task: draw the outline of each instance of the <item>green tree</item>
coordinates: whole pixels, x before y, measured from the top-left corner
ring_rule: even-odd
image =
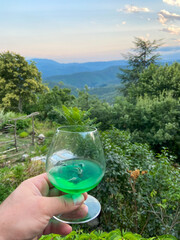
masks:
[[[37,111],[41,112],[41,116],[43,120],[47,118],[48,118],[51,120],[59,122],[59,113],[57,116],[56,110],[55,112],[54,107],[56,107],[61,108],[63,104],[64,105],[68,106],[68,105],[72,104],[75,98],[72,94],[71,96],[71,90],[67,88],[60,88],[59,86],[55,86],[49,91],[44,94],[39,95],[38,104],[37,108],[36,106]]]
[[[89,94],[89,91],[87,86],[85,86],[85,89],[78,92],[78,98],[77,96],[75,103],[75,107],[76,105],[82,110],[87,111],[89,112],[89,116],[94,122],[99,129],[103,130],[107,129],[111,126],[112,120],[112,107],[110,104],[99,99],[98,98],[97,96]]]
[[[136,84],[132,83],[128,90],[128,96],[131,98],[136,98],[140,96],[144,96],[146,95],[153,98],[153,97],[157,97],[163,93],[164,95],[169,93],[170,91],[172,95],[172,96],[177,99],[180,97],[180,64],[176,62],[175,62],[171,65],[159,66],[152,64],[147,68],[139,75],[139,79],[137,83]]]
[[[135,43],[135,48],[133,49],[133,53],[129,53],[125,55],[124,56],[126,60],[127,58],[128,64],[127,68],[120,68],[120,73],[118,74],[118,78],[120,78],[124,84],[125,85],[124,90],[125,94],[127,89],[132,83],[133,83],[137,82],[139,78],[139,74],[151,64],[155,64],[159,58],[159,54],[154,52],[158,49],[157,48],[161,45],[160,41],[162,40],[157,41],[155,40],[151,42],[150,40],[144,40],[140,38],[135,38],[134,45]]]
[[[78,97],[76,98],[75,105],[77,105],[81,110],[85,110],[85,111],[89,110],[90,106],[96,97],[89,94],[89,89],[87,85],[86,84],[83,90],[78,90]]]
[[[32,103],[36,102],[37,98],[37,93],[42,93],[48,89],[42,82],[41,74],[38,70],[34,62],[28,63],[25,58],[18,54],[14,53],[8,51],[0,54],[0,93],[1,107],[5,109],[6,111],[11,110],[22,112],[24,104]]]
[[[172,93],[163,94],[163,93],[158,96],[153,98],[148,96],[140,97],[136,100],[136,104],[132,104],[131,102],[127,101],[127,98],[117,98],[114,106],[113,113],[114,111],[113,120],[113,125],[119,129],[125,130],[129,130],[132,135],[132,140],[135,142],[145,142],[151,145],[152,148],[158,152],[164,147],[168,147],[170,152],[180,157],[180,151],[179,153],[180,145],[179,119],[180,113],[180,109],[179,100],[172,97]]]

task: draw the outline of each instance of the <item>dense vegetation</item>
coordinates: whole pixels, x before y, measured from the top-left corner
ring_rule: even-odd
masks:
[[[136,38],[138,46],[134,60],[145,61],[139,70],[139,63],[132,65],[134,56],[130,55],[130,65],[127,71],[121,69],[120,75],[124,74],[124,96],[120,93],[111,104],[101,100],[90,94],[87,86],[82,90],[78,90],[78,96],[73,96],[69,88],[63,88],[59,85],[49,89],[42,84],[41,77],[34,63],[27,64],[23,57],[9,52],[0,54],[0,84],[5,87],[0,87],[1,110],[0,115],[1,130],[8,123],[10,119],[19,116],[19,111],[25,115],[36,111],[40,113],[35,122],[36,127],[48,137],[42,145],[37,144],[30,151],[29,156],[46,154],[49,144],[57,126],[64,124],[84,124],[95,125],[99,128],[107,163],[106,175],[102,181],[92,192],[100,201],[102,205],[102,211],[98,219],[99,223],[95,229],[102,232],[91,233],[91,239],[126,239],[124,234],[131,232],[138,234],[131,234],[128,239],[141,239],[151,237],[155,237],[166,234],[170,234],[178,238],[180,234],[179,230],[180,196],[179,172],[180,142],[179,126],[180,108],[179,98],[180,90],[180,63],[169,65],[158,65],[155,60],[158,56],[151,51],[157,48],[156,42],[147,42]],[[44,171],[44,165],[40,162],[19,163],[9,167],[0,168],[0,201],[3,201],[18,184],[25,179]],[[27,120],[17,122],[19,135],[28,136],[32,130]],[[78,235],[74,235],[66,239],[90,239],[90,235],[82,233]],[[93,230],[89,225],[81,225],[85,232]],[[147,58],[138,58],[138,54],[142,54],[143,49]],[[116,230],[117,236],[112,237],[114,228],[122,231]],[[136,76],[136,80],[132,81],[133,71]],[[166,236],[158,239],[174,239]],[[62,239],[59,237],[54,235],[54,239]],[[44,237],[41,239],[49,239]]]
[[[52,240],[50,239],[59,240],[63,239],[68,240],[106,240],[148,240],[176,240],[176,238],[172,236],[168,235],[159,236],[159,237],[148,238],[144,238],[139,234],[134,234],[130,232],[119,231],[118,229],[107,233],[108,232],[94,231],[90,233],[83,233],[83,231],[74,232],[76,231],[71,232],[68,236],[64,237],[62,237],[56,234],[52,234],[48,236],[43,236],[39,239],[42,240]]]

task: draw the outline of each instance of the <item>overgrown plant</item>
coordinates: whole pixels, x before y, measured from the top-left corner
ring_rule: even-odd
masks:
[[[102,138],[107,161],[107,166],[105,176],[101,183],[93,190],[93,194],[99,199],[102,205],[102,211],[99,219],[100,223],[99,228],[109,232],[115,228],[125,229],[129,231],[136,232],[145,236],[149,236],[165,234],[172,234],[179,237],[178,223],[179,223],[178,217],[180,213],[179,208],[180,198],[179,175],[180,174],[179,169],[174,168],[171,164],[171,156],[169,156],[167,150],[164,151],[156,157],[146,144],[133,144],[130,140],[130,135],[126,132],[122,132],[114,128],[115,129],[102,133]],[[163,201],[166,201],[166,209],[164,209],[164,220],[156,216],[159,214],[161,205]],[[152,191],[156,191],[158,193],[152,198]]]
[[[68,235],[65,237],[61,237],[60,235],[56,234],[52,234],[45,236],[45,235],[40,238],[40,240],[62,240],[60,239],[69,240],[177,240],[176,238],[170,235],[166,235],[149,238],[144,238],[140,235],[135,233],[129,232],[121,231],[118,229],[117,229],[110,232],[93,231],[90,233],[85,233],[82,231],[81,230],[76,232],[74,231],[73,231]]]

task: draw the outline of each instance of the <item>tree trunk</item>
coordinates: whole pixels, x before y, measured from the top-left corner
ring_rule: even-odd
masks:
[[[22,113],[22,100],[21,96],[19,97],[18,108],[19,112]]]

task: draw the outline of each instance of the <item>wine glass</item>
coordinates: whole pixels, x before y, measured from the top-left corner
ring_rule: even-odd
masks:
[[[103,151],[100,139],[96,128],[88,126],[71,125],[67,126],[59,127],[53,139],[47,155],[46,164],[46,170],[50,181],[54,186],[56,188],[68,194],[72,194],[75,199],[80,194],[88,191],[96,187],[102,179],[104,175],[105,171],[105,160]],[[54,216],[56,220],[67,223],[83,223],[91,221],[99,215],[101,209],[101,205],[97,199],[90,195],[89,194],[85,203],[88,207],[88,213],[86,217],[79,219],[71,219],[66,217],[62,215]]]

